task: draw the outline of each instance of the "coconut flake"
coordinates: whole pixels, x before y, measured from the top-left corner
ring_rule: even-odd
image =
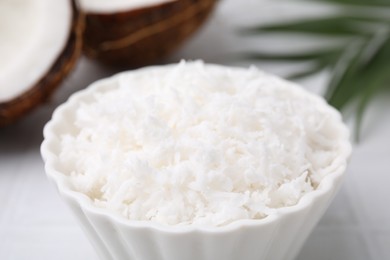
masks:
[[[327,106],[323,100],[305,92],[297,86],[252,68],[248,70],[205,65],[201,62],[183,62],[175,66],[150,68],[123,74],[112,81],[112,88],[103,92],[96,91],[92,102],[85,102],[78,107],[74,124],[77,131],[62,137],[60,160],[66,169],[74,189],[88,195],[96,205],[116,212],[132,220],[145,220],[171,225],[202,225],[221,226],[240,219],[262,219],[278,208],[295,205],[306,194],[316,189],[323,178],[331,173],[345,137],[339,114]]]

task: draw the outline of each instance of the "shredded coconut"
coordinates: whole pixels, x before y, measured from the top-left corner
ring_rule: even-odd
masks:
[[[324,177],[332,172],[344,136],[340,133],[341,123],[339,114],[329,107],[323,100],[308,93],[293,84],[252,68],[248,69],[230,68],[194,62],[183,62],[177,65],[150,68],[122,74],[100,85],[112,84],[109,89],[94,92],[93,100],[80,104],[75,113],[74,132],[62,136],[60,159],[67,172],[74,189],[88,195],[95,205],[117,212],[129,219],[153,221],[170,225],[185,225],[194,224],[220,226],[241,219],[262,219],[279,208],[294,205],[307,193],[315,190]]]

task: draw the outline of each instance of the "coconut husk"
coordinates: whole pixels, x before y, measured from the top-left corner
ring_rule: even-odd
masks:
[[[86,55],[91,58],[99,60],[106,64],[123,67],[138,67],[153,64],[170,54],[195,32],[208,17],[217,1],[215,0],[180,0],[119,13],[107,14],[102,14],[86,13],[86,29],[84,33],[84,43],[83,47]]]
[[[82,35],[84,28],[84,15],[76,8],[76,4],[74,0],[72,0],[73,10],[73,15],[71,29],[67,43],[64,49],[46,74],[42,76],[42,78],[25,92],[12,100],[6,102],[0,103],[0,126],[4,126],[13,123],[20,118],[30,112],[39,105],[47,101],[54,91],[61,83],[74,67],[81,53],[82,47]]]

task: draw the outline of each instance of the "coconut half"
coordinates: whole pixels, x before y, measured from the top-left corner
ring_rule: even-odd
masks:
[[[138,67],[155,63],[168,55],[180,46],[189,36],[195,32],[206,19],[211,12],[217,0],[113,0],[109,1],[105,0],[80,0],[81,7],[86,14],[86,27],[84,35],[84,50],[87,56],[111,65],[126,67]]]
[[[50,95],[74,66],[80,54],[81,46],[83,23],[82,15],[76,9],[75,2],[71,0],[0,0],[0,7],[0,126],[10,124],[40,104],[47,100]]]

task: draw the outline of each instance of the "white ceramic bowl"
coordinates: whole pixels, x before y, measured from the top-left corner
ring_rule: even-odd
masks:
[[[53,181],[62,197],[72,209],[93,245],[102,259],[131,260],[252,260],[291,260],[295,258],[310,233],[321,217],[335,195],[341,183],[351,151],[351,146],[348,140],[348,129],[343,126],[345,138],[338,160],[338,166],[333,173],[326,176],[316,190],[304,196],[297,205],[277,209],[275,213],[259,220],[239,220],[221,227],[177,226],[166,226],[152,222],[142,221],[132,221],[110,211],[94,206],[90,198],[83,194],[72,190],[69,181],[64,174],[58,159],[60,148],[60,141],[59,136],[72,131],[75,110],[81,102],[91,100],[91,94],[97,91],[105,91],[112,87],[111,81],[115,80],[115,76],[95,83],[88,88],[73,95],[67,102],[56,109],[52,119],[46,126],[44,130],[45,139],[41,147],[41,151],[45,164],[45,169],[48,177]]]

